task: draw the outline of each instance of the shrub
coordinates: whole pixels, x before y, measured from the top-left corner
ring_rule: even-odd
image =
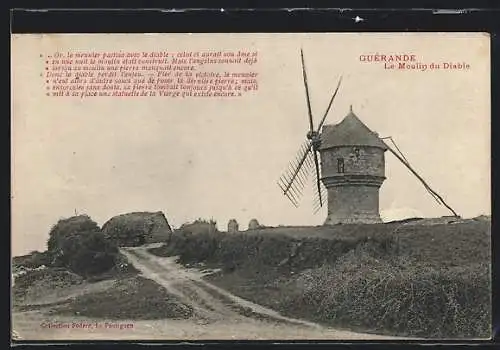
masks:
[[[203,219],[199,218],[191,223],[186,223],[182,224],[178,231],[185,234],[196,234],[194,235],[203,234],[213,234],[218,232],[217,225],[216,221],[212,219],[208,220]]]
[[[263,230],[254,234],[198,233],[176,231],[169,244],[150,251],[160,256],[179,256],[179,262],[186,264],[202,262],[223,267],[223,273],[209,277],[213,282],[243,297],[277,309],[290,316],[307,318],[322,323],[380,333],[398,334],[403,336],[460,338],[490,337],[491,280],[489,272],[490,256],[488,223],[474,223],[422,226],[376,225],[347,225],[343,227],[321,228],[329,238],[314,238],[307,234],[312,228],[300,228],[303,235],[266,234],[269,230]],[[290,228],[281,228],[282,233]]]
[[[51,263],[51,259],[50,255],[46,252],[33,251],[28,254],[23,256],[13,257],[12,261],[13,265],[18,266],[22,266],[26,268],[33,269],[43,266],[49,266]]]
[[[118,254],[118,247],[112,242],[106,239],[100,230],[98,225],[86,215],[81,215],[61,220],[51,229],[48,244],[48,254],[52,256],[53,265],[64,267],[82,276],[87,277],[105,272],[114,267]]]
[[[80,215],[64,219],[59,220],[57,224],[52,227],[49,233],[49,239],[47,243],[49,253],[50,252],[54,252],[61,248],[62,243],[68,236],[77,234],[83,232],[95,231],[99,231],[100,229],[97,223],[92,220],[88,215]]]
[[[465,267],[448,267],[439,269],[433,266],[402,257],[385,260],[379,259],[368,252],[365,247],[360,246],[340,259],[334,266],[328,265],[302,273],[295,282],[302,292],[292,296],[283,302],[283,309],[293,308],[297,305],[314,310],[320,320],[335,325],[347,325],[380,332],[387,332],[403,335],[429,337],[490,337],[490,280],[488,266],[483,264]]]
[[[65,266],[72,271],[86,277],[93,275],[102,273],[109,270],[115,266],[118,253],[118,247],[111,242],[105,239],[104,235],[100,232],[82,232],[79,234],[70,236],[62,243],[62,255],[61,259],[65,262]]]
[[[380,237],[376,239],[368,239],[364,237],[357,239],[350,239],[328,240],[316,238],[293,239],[284,235],[270,235],[260,234],[250,235],[243,233],[230,234],[223,232],[215,232],[211,233],[207,231],[195,234],[181,230],[176,231],[172,236],[169,244],[159,248],[153,248],[149,252],[161,256],[169,256],[178,255],[180,262],[185,264],[202,262],[217,264],[227,271],[244,266],[254,269],[269,267],[298,271],[308,268],[317,267],[326,262],[335,262],[337,258],[341,256],[361,243],[367,242],[382,254],[392,253],[394,240],[390,237]]]

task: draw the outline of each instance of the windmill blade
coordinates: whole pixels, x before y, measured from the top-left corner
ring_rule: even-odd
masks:
[[[322,127],[331,108],[333,102],[337,94],[341,84],[342,80],[342,76],[340,76],[337,86],[331,98],[327,108],[319,124],[317,131],[318,133],[320,132]]]
[[[301,171],[306,171],[308,167],[304,167],[304,164],[307,158],[307,156],[310,151],[313,145],[309,142],[307,142],[307,147],[302,147],[299,151],[297,158],[298,159],[299,159],[298,163],[295,165],[291,165],[290,167],[291,171],[290,178],[286,179],[286,183],[285,192],[287,192],[294,182]],[[304,175],[306,174],[301,174]]]
[[[308,148],[299,151],[298,160],[295,162],[290,162],[288,169],[282,177],[285,183],[285,192],[292,190],[302,190],[310,173],[311,167],[306,161],[310,152]]]
[[[394,140],[390,135],[389,137],[382,138],[390,140],[393,145],[397,151],[399,155],[406,164],[404,165],[409,166],[409,162]],[[436,195],[433,191],[427,184],[423,184],[426,190],[435,200],[439,205],[443,205],[440,199]]]
[[[316,214],[323,206],[321,202],[320,204],[320,198],[317,194],[316,190],[317,186],[316,182],[313,181],[312,183],[314,187],[313,191],[314,190],[316,194],[316,195],[313,202],[313,214]],[[321,192],[322,198],[327,198],[327,191],[326,187],[322,184],[321,185]]]
[[[289,190],[285,192],[286,184],[286,176],[282,176],[277,182],[280,188],[283,190],[284,194],[295,207],[298,207],[298,200],[297,196],[294,191],[294,189],[290,188]]]
[[[312,155],[310,151],[309,153],[305,160],[305,165],[306,165],[311,168],[314,167],[314,163],[312,159]]]
[[[311,171],[312,167],[310,162],[306,162],[310,155],[312,146],[310,142],[305,142],[300,148],[297,154],[295,161],[290,162],[288,168],[282,176],[278,179],[278,184],[286,197],[291,201],[293,205],[297,207],[308,177]]]
[[[285,195],[289,200],[295,207],[298,207],[298,203],[286,192],[285,193],[284,187],[279,180],[277,183],[279,187],[283,190]]]
[[[301,53],[302,67],[303,77],[305,88],[306,96],[308,111],[309,120],[310,132],[313,132],[314,130],[312,115],[311,105],[310,100],[309,91],[307,81],[307,76],[306,72],[304,58],[303,51],[301,48]]]
[[[403,153],[397,145],[392,136],[388,136],[390,137],[385,137],[381,139],[389,139],[394,146],[397,151],[398,151],[400,156],[408,163],[409,163],[407,159],[406,158]]]
[[[313,151],[314,161],[315,165],[317,192],[319,199],[320,206],[324,205],[323,204],[321,190],[320,172],[318,156],[316,151]]]
[[[293,187],[291,187],[286,194],[287,196],[292,202],[296,207],[298,207],[299,201],[299,196],[295,190],[295,188]],[[282,180],[280,180],[280,183],[282,186],[286,183]]]
[[[409,163],[403,155],[403,157],[397,153],[397,152],[384,142],[389,151],[402,163],[406,166],[411,173],[420,181],[423,185],[437,200],[451,211],[455,217],[459,217],[459,216],[452,207],[448,205],[440,195],[430,187],[420,175],[411,167]]]
[[[409,162],[394,140],[390,135],[389,137],[385,137],[381,139],[383,140],[386,139],[390,140],[393,145],[397,151],[399,156],[401,157],[400,161],[406,163],[405,166],[410,167]],[[426,190],[434,199],[439,205],[443,205],[443,204],[436,194],[434,192],[426,183],[422,183]],[[386,146],[388,146],[387,143]],[[392,152],[394,152],[393,149]]]

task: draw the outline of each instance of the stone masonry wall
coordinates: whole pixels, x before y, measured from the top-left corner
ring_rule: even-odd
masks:
[[[381,222],[379,211],[379,187],[373,185],[385,176],[385,167],[384,150],[375,147],[353,146],[344,146],[323,151],[321,155],[322,177],[328,190],[328,216],[324,224],[351,223],[372,223]],[[338,161],[339,157],[343,159],[343,172],[339,172]],[[366,176],[359,178],[360,174]]]
[[[374,223],[381,222],[379,211],[379,187],[358,185],[356,186],[336,186],[328,189],[328,215],[325,224],[330,225],[341,223]]]
[[[377,176],[385,176],[385,162],[383,150],[373,147],[351,146],[347,146],[326,150],[321,153],[321,163],[322,177],[338,175],[337,158],[344,158],[344,174],[363,174]],[[356,148],[359,152],[357,157],[356,155]]]

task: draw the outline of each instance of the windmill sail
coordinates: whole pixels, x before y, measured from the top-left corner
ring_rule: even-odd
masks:
[[[288,169],[278,180],[278,184],[286,197],[297,207],[307,179],[313,167],[315,174],[314,182],[315,186],[316,200],[314,206],[316,213],[323,205],[323,200],[326,196],[326,191],[321,182],[320,165],[317,152],[317,146],[319,143],[319,134],[339,89],[341,83],[342,77],[340,79],[316,131],[314,127],[307,75],[304,58],[303,51],[301,48],[301,53],[302,73],[305,91],[308,115],[309,129],[307,136],[307,141],[301,147],[297,155],[295,160],[290,163]]]
[[[413,169],[406,158],[402,153],[399,148],[391,137],[386,137],[382,139],[390,139],[394,145],[398,152],[391,147],[384,141],[388,149],[400,162],[404,164],[411,173],[422,183],[425,188],[434,198],[439,204],[443,205],[452,212],[455,217],[460,217],[455,210],[445,202],[443,198],[427,184],[425,180]]]
[[[321,183],[320,179],[321,177],[320,173],[318,156],[316,151],[313,151],[313,155],[315,168],[316,178],[317,195],[319,198],[319,202],[321,207],[323,204],[322,196],[321,191]]]
[[[302,74],[305,91],[307,107],[309,129],[307,133],[307,140],[301,147],[297,155],[295,160],[290,163],[288,169],[279,179],[278,183],[285,196],[297,207],[307,179],[313,167],[315,173],[314,182],[314,192],[317,194],[313,204],[314,211],[317,212],[323,205],[323,198],[327,197],[327,190],[321,181],[320,164],[318,157],[318,149],[321,142],[319,135],[336,96],[339,90],[342,80],[341,75],[327,107],[318,125],[317,130],[314,127],[310,96],[304,57],[303,50],[301,49]],[[380,139],[391,153],[408,168],[413,175],[422,183],[425,188],[438,203],[445,206],[452,212],[455,217],[459,215],[444,200],[437,192],[433,190],[419,174],[413,169],[404,155],[391,137],[388,137]],[[387,144],[383,139],[389,139],[394,145],[395,150]]]
[[[340,76],[337,86],[330,100],[326,110],[318,126],[317,132],[319,133],[324,124],[324,123],[329,112],[340,87],[342,80],[342,76]]]
[[[301,55],[302,67],[303,77],[305,89],[307,106],[308,110],[309,122],[310,130],[308,131],[312,132],[314,131],[313,120],[311,106],[309,92],[307,81],[307,75],[305,67],[304,57],[303,55],[303,51],[301,48]]]
[[[310,159],[310,154],[311,146],[309,142],[305,142],[300,148],[294,161],[290,162],[286,171],[279,179],[278,183],[283,192],[292,203],[297,207],[304,188],[314,163]]]
[[[323,204],[324,203],[320,202],[320,197],[316,194],[315,198],[313,200],[313,214],[315,214],[322,208]],[[322,184],[320,185],[321,189],[321,198],[327,198],[327,191],[326,187]],[[314,182],[312,182],[314,192],[315,190],[316,192],[317,184]]]

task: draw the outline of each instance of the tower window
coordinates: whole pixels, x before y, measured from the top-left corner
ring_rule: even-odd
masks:
[[[344,173],[344,160],[343,158],[339,158],[338,157],[337,162],[338,173]]]
[[[359,159],[360,153],[360,152],[359,148],[355,147],[357,148],[354,148],[354,153],[357,159],[358,157]]]

